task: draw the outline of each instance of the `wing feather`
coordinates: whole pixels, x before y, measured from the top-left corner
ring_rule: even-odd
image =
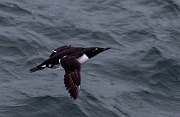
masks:
[[[70,96],[74,99],[76,99],[79,93],[80,87],[79,89],[81,80],[80,71],[80,67],[81,67],[79,62],[77,61],[75,57],[66,57],[62,59],[61,60],[61,64],[64,69],[65,69],[64,82],[66,88],[70,94]]]

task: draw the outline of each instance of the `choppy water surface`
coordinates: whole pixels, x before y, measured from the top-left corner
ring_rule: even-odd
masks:
[[[2,0],[0,2],[0,65],[1,63],[0,72],[0,117],[67,117],[71,116],[76,117],[166,117],[179,117],[180,113],[180,17],[180,0],[95,0],[91,1],[85,0],[78,0],[76,1],[68,0]],[[47,69],[31,74],[27,71],[47,58],[53,49],[66,44],[70,44],[74,46],[91,47],[89,46],[110,47],[114,48],[97,56],[83,65],[81,74],[82,78],[81,92],[77,100],[73,101],[64,87],[63,79],[64,71]]]

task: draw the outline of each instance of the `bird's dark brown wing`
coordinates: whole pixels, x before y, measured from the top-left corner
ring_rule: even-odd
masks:
[[[50,56],[51,57],[58,53],[70,48],[72,46],[70,45],[67,45],[59,47],[55,49],[54,49]]]
[[[75,57],[66,57],[62,59],[61,60],[61,66],[65,69],[64,82],[66,89],[69,90],[70,96],[74,99],[76,99],[79,93],[80,87],[81,78],[80,74],[80,70],[81,66],[79,62],[77,61]]]

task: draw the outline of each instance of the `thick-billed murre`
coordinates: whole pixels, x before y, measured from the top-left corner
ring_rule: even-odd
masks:
[[[88,48],[77,47],[73,47],[70,45],[66,45],[53,50],[53,51],[49,58],[36,67],[29,70],[31,73],[37,71],[37,70],[41,70],[47,67],[48,68],[52,68],[63,67],[65,71],[64,79],[64,83],[67,90],[69,90],[70,96],[74,99],[76,99],[79,93],[80,87],[81,78],[80,74],[81,64],[88,60],[89,59],[106,50],[111,49],[109,48],[90,47]]]

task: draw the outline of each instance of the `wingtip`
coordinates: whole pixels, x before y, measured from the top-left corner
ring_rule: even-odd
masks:
[[[29,70],[30,73],[34,72],[38,70],[37,68],[33,68]]]
[[[76,101],[77,97],[71,97],[72,99]]]
[[[77,87],[77,91],[75,88],[74,90],[69,92],[72,99],[75,100],[76,100],[79,94],[80,90],[80,85],[75,87]]]

